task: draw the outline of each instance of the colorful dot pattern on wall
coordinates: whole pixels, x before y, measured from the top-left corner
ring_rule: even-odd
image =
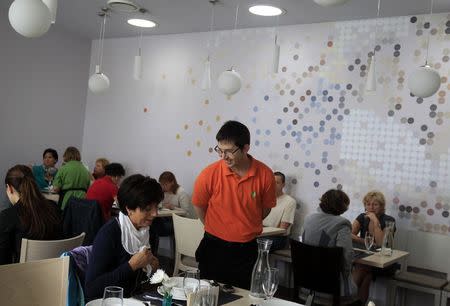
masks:
[[[213,154],[214,133],[224,120],[236,119],[220,111],[222,106],[236,107],[235,111],[251,129],[251,146],[267,164],[277,165],[277,169],[289,174],[289,183],[320,195],[329,188],[342,189],[350,195],[352,203],[346,216],[351,219],[363,211],[362,198],[371,189],[381,189],[387,198],[387,210],[404,226],[446,234],[450,233],[450,139],[448,129],[450,110],[447,100],[450,84],[447,77],[450,66],[450,16],[439,14],[429,20],[428,16],[413,16],[319,24],[307,31],[301,26],[288,28],[289,36],[280,27],[281,47],[280,70],[278,74],[264,79],[248,77],[243,69],[244,85],[241,92],[231,97],[208,95],[197,102],[203,112],[197,118],[180,123],[176,137],[185,147],[185,157],[192,158],[199,152]],[[423,65],[426,53],[426,40],[429,35],[432,46],[428,63],[441,74],[441,87],[435,96],[425,99],[412,96],[407,87],[408,75],[413,67]],[[377,92],[368,94],[365,89],[370,58],[375,51],[377,62]],[[251,43],[251,29],[240,32],[241,43]],[[188,74],[196,88],[194,75]],[[224,39],[224,33],[215,39]],[[254,31],[262,37],[264,32]],[[283,40],[283,34],[289,37]]]

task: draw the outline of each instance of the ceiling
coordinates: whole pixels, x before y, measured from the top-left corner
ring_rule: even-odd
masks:
[[[257,3],[273,4],[283,8],[288,12],[279,17],[279,25],[305,24],[323,22],[375,18],[377,13],[377,0],[350,0],[346,4],[335,7],[322,7],[310,0],[221,0],[215,7],[215,30],[233,29],[235,20],[236,7],[239,2],[238,28],[263,27],[271,27],[277,25],[277,17],[262,17],[253,15],[248,12],[249,5]],[[209,31],[212,7],[208,0],[134,0],[134,2],[150,11],[149,17],[159,24],[157,28],[143,30],[143,35],[155,35]],[[59,27],[64,30],[88,39],[98,39],[101,18],[97,16],[97,12],[106,5],[107,0],[59,0],[56,24],[51,27]],[[425,14],[429,13],[430,7],[430,1],[424,0],[381,0],[380,17],[386,17]],[[108,19],[105,37],[110,38],[134,36],[138,35],[139,29],[129,25],[125,22],[132,15],[112,12]],[[450,0],[434,0],[434,13],[450,12]],[[1,0],[0,5],[0,10],[7,10],[13,0]]]

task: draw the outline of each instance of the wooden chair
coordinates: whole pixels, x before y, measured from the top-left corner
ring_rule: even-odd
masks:
[[[81,245],[85,237],[85,233],[81,233],[81,234],[72,238],[59,240],[31,240],[23,238],[22,241],[21,248],[20,261],[21,263],[31,261],[60,257],[62,253],[69,251]]]
[[[190,268],[197,268],[198,264],[195,259],[195,252],[204,234],[204,227],[199,219],[192,219],[183,217],[173,214],[173,221],[175,241],[175,262],[173,276],[177,275],[180,270],[184,271]]]
[[[290,239],[292,259],[292,265],[294,276],[294,281],[295,299],[299,299],[301,288],[309,290],[305,305],[321,304],[337,306],[343,304],[351,304],[357,302],[357,298],[341,299],[340,293],[341,281],[340,277],[343,269],[343,252],[341,247],[327,247],[313,246],[305,244],[296,240]],[[332,302],[328,299],[316,299],[315,295],[320,292],[332,295]]]
[[[66,305],[67,297],[68,280],[69,258],[67,257],[57,258],[23,263],[4,265],[0,266],[0,293],[2,306],[62,306]]]

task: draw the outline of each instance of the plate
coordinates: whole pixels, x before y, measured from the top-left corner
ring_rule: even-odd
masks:
[[[177,300],[186,301],[187,299],[184,291],[183,284],[183,277],[172,277],[171,280],[175,282],[175,286],[172,289],[172,293],[173,299]],[[200,280],[200,286],[211,286],[209,282],[204,280]],[[162,290],[162,286],[157,287],[157,291],[162,297],[164,294]]]
[[[133,299],[125,298],[123,300],[123,306],[142,306],[143,304],[141,301]],[[102,306],[102,299],[95,299],[97,300],[93,300],[87,303],[85,306]]]

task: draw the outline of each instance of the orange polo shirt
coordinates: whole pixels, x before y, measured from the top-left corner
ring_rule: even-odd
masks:
[[[247,242],[252,240],[262,232],[263,208],[271,208],[276,206],[276,193],[274,176],[272,170],[264,164],[253,158],[249,155],[251,164],[246,176],[241,178],[229,169],[224,161],[220,160],[206,167],[198,176],[195,183],[192,199],[193,205],[204,208],[206,208],[205,221],[205,231],[226,241],[235,242]]]

